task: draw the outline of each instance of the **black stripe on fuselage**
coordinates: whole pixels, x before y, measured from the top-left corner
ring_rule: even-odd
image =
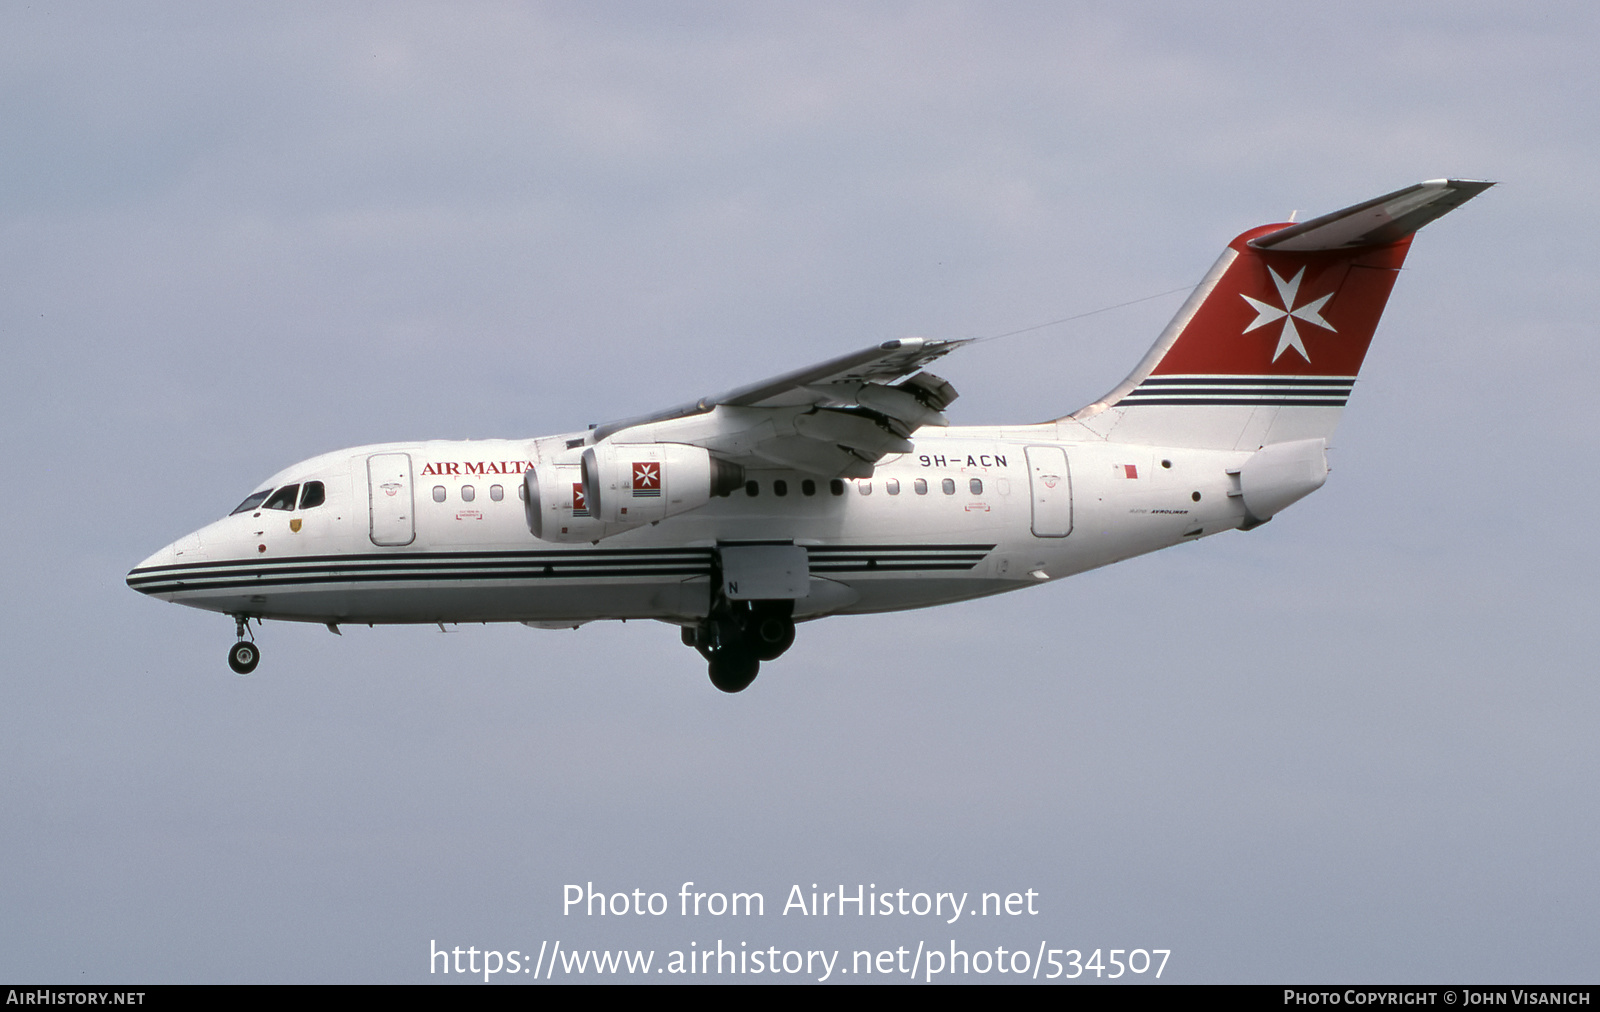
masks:
[[[455,552],[317,556],[199,563],[136,570],[128,576],[129,585],[146,593],[300,585],[318,583],[375,583],[405,581],[459,581],[660,577],[692,577],[711,573],[711,549],[576,549],[563,552]]]
[[[808,549],[809,567],[812,574],[957,570],[968,570],[976,566],[995,545],[895,546],[822,546]]]
[[[316,556],[189,563],[134,570],[126,580],[131,587],[146,593],[246,589],[326,583],[453,582],[560,579],[688,578],[711,575],[714,550],[709,548],[684,549],[580,549],[558,552],[457,552]],[[994,545],[808,546],[813,574],[879,571],[966,571],[977,565]]]

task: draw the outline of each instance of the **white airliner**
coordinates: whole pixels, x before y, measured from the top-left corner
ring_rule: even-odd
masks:
[[[566,434],[526,439],[379,444],[324,454],[284,470],[260,485],[231,514],[157,552],[128,574],[128,585],[150,596],[234,616],[238,635],[228,663],[243,675],[260,660],[249,620],[277,619],[327,624],[518,622],[541,628],[568,628],[599,619],[655,619],[682,627],[682,640],[705,656],[714,686],[736,693],[793,643],[796,621],[938,605],[1032,586],[1222,531],[1252,529],[1325,483],[1325,452],[1415,231],[1493,184],[1435,179],[1302,223],[1263,225],[1236,237],[1133,372],[1101,399],[1062,418],[1038,424],[950,427],[943,413],[957,392],[923,367],[970,341],[914,338],[894,341],[683,406]]]

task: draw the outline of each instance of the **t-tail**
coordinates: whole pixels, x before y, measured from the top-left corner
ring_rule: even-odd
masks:
[[[1106,396],[1062,420],[1077,422],[1111,442],[1248,451],[1290,442],[1319,448],[1333,434],[1415,231],[1494,185],[1479,181],[1433,179],[1299,224],[1271,224],[1247,231],[1232,242],[1132,374]]]

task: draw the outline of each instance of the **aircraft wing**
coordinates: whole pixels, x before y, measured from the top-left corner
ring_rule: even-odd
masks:
[[[958,395],[948,382],[921,368],[971,340],[933,340],[911,338],[896,340],[657,413],[595,426],[590,440],[629,443],[663,441],[702,446],[731,462],[752,467],[787,467],[828,477],[866,477],[884,455],[911,450],[908,436],[923,425],[948,425],[942,412]]]

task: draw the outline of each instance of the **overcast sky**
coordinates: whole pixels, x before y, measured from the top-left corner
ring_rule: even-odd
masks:
[[[0,980],[51,982],[429,981],[429,943],[501,950],[562,946],[820,948],[1172,949],[1163,981],[1594,981],[1600,926],[1594,618],[1595,309],[1600,17],[1589,4],[1412,4],[768,4],[9,5],[0,16],[0,407],[10,483],[0,501]],[[667,625],[346,629],[267,623],[254,676],[228,673],[229,619],[142,598],[122,582],[141,558],[225,512],[270,473],[329,449],[387,440],[534,436],[663,407],[898,336],[992,336],[1194,284],[1235,233],[1444,175],[1503,183],[1418,236],[1336,440],[1328,486],[1272,522],[1015,595],[921,612],[812,622],[745,694],[724,697]],[[1183,298],[1178,294],[960,351],[938,368],[961,392],[955,423],[1044,420],[1093,401],[1128,373]],[[1036,894],[1037,914],[963,921],[781,916],[791,885]],[[607,891],[762,891],[765,918],[562,916],[562,886],[591,881]]]

